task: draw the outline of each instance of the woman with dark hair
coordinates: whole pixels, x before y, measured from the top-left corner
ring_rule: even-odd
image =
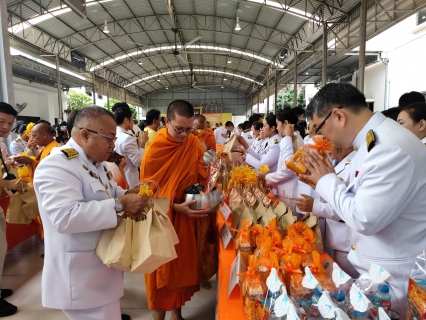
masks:
[[[289,160],[297,149],[304,144],[304,143],[299,131],[300,129],[298,123],[299,120],[295,112],[291,109],[284,109],[279,112],[276,117],[277,129],[281,137],[280,148],[280,153],[278,163],[278,168],[276,172],[268,173],[265,177],[266,185],[276,189],[280,198],[293,198],[297,195],[298,185],[298,179],[295,173],[286,167],[285,162]]]
[[[251,127],[251,132],[254,140],[250,146],[256,153],[259,153],[264,140],[265,140],[265,138],[263,134],[263,132],[261,136],[260,134],[263,127],[263,123],[261,122],[254,122]]]
[[[277,131],[276,116],[271,114],[266,117],[264,121],[262,130],[265,137],[265,147],[263,152],[258,153],[251,147],[247,143],[242,136],[238,136],[237,138],[240,143],[245,149],[237,149],[243,153],[247,153],[246,158],[246,163],[252,166],[258,173],[259,169],[259,166],[268,165],[270,172],[274,172],[277,170],[278,160],[280,152],[280,148],[279,145],[281,138]]]
[[[148,134],[142,134],[141,148],[138,147],[137,138],[126,132],[132,129],[134,124],[132,112],[128,105],[123,103],[116,103],[112,109],[117,125],[115,148],[115,151],[126,158],[127,162],[124,168],[125,179],[130,189],[139,184],[139,169],[144,151],[145,145],[148,139]]]
[[[410,131],[415,135],[426,145],[426,103],[422,102],[413,103],[401,108],[401,111],[398,116],[397,122],[399,123]]]

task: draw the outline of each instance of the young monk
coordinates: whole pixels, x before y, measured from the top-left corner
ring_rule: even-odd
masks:
[[[194,127],[197,131],[193,133],[201,140],[203,148],[204,146],[206,150],[211,149],[215,151],[216,151],[216,140],[213,131],[207,127],[207,123],[205,116],[201,115],[195,115],[194,120]]]
[[[199,271],[199,264],[196,222],[197,219],[207,220],[208,216],[204,210],[192,210],[189,206],[197,201],[183,202],[183,194],[185,189],[198,182],[204,183],[206,174],[202,158],[204,152],[197,137],[193,133],[194,108],[190,103],[182,100],[173,101],[168,107],[166,121],[166,127],[159,130],[157,138],[148,146],[141,164],[141,182],[152,180],[156,181],[160,187],[159,197],[165,197],[170,198],[171,202],[168,214],[179,237],[179,244],[175,246],[178,258],[162,266],[152,273],[145,276],[148,305],[149,309],[154,310],[154,320],[164,320],[166,311],[171,311],[171,320],[182,320],[181,307],[190,300],[194,293],[200,289]]]

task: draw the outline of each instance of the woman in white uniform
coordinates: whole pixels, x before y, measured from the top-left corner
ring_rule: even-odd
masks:
[[[295,151],[301,146],[303,145],[303,140],[299,133],[297,124],[298,118],[295,112],[291,109],[284,109],[279,112],[276,117],[277,129],[280,136],[282,137],[280,143],[280,153],[278,163],[278,168],[276,172],[268,173],[265,177],[266,185],[277,190],[280,198],[293,198],[297,196],[298,184],[298,179],[295,173],[286,167],[285,162],[289,160],[293,156]]]
[[[251,128],[252,136],[255,138],[250,146],[250,147],[257,152],[260,150],[260,146],[261,146],[264,140],[264,134],[261,135],[261,131],[263,127],[263,123],[261,122],[254,122]]]
[[[277,169],[280,150],[279,144],[281,139],[280,135],[278,133],[276,123],[276,115],[270,115],[265,118],[262,130],[265,136],[265,146],[264,151],[260,153],[256,153],[246,142],[243,137],[239,136],[237,138],[240,143],[244,148],[244,149],[235,150],[246,154],[246,163],[250,165],[258,172],[260,166],[267,164],[271,172],[275,172]]]
[[[422,102],[417,103],[413,103],[401,108],[401,111],[398,116],[397,122],[399,123],[410,131],[415,135],[426,145],[426,103]]]
[[[121,155],[126,157],[127,163],[124,168],[125,179],[130,189],[139,184],[139,169],[144,151],[145,144],[148,139],[148,134],[146,133],[141,136],[141,148],[138,147],[137,138],[127,132],[127,131],[132,129],[134,124],[133,117],[131,110],[126,103],[118,103],[112,108],[117,125],[117,139],[115,143],[115,151]]]

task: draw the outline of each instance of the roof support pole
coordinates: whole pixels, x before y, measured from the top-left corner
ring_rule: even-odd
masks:
[[[327,23],[325,22],[323,22],[323,45],[322,72],[322,87],[324,87],[327,83],[327,62],[328,52],[327,41],[328,43],[327,34]]]
[[[297,105],[297,72],[298,74],[297,65],[297,51],[294,51],[294,94],[293,99],[294,99],[293,103],[293,107],[296,107]]]
[[[124,102],[127,102],[127,92],[125,88],[123,88],[124,92]]]
[[[92,88],[93,100],[93,104],[96,105],[96,98],[95,87],[96,77],[94,72],[92,72]]]
[[[364,92],[365,72],[365,60],[366,38],[366,34],[367,12],[367,0],[362,0],[361,5],[360,28],[360,40],[359,63],[359,77],[358,88],[362,93]]]
[[[260,89],[259,87],[257,98],[258,102],[257,100],[257,113],[259,113],[260,109]]]
[[[0,1],[0,101],[9,103],[10,105],[15,106],[14,94],[13,85],[12,68],[10,52],[10,47],[8,25],[8,20],[7,1]]]
[[[56,74],[57,88],[58,100],[58,104],[59,114],[58,119],[63,119],[63,115],[62,96],[61,79],[60,70],[60,66],[59,55],[57,55],[55,56],[56,60]]]
[[[278,94],[278,89],[277,74],[277,70],[275,70],[274,87],[274,114],[277,114],[277,110]]]
[[[107,106],[108,110],[111,110],[110,105],[110,92],[109,81],[107,78],[106,82],[107,81],[106,85],[107,87]]]
[[[270,101],[269,96],[270,92],[269,87],[269,73],[267,79],[266,96],[267,96],[266,103],[267,104],[266,107],[266,115],[269,115],[269,103]]]

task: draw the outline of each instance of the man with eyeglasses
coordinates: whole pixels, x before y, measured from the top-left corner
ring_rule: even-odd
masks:
[[[116,138],[116,123],[113,115],[106,109],[96,106],[84,108],[76,115],[71,133],[71,140],[64,146],[57,148],[39,164],[35,172],[34,185],[45,232],[45,257],[42,278],[42,303],[44,307],[61,309],[70,320],[94,319],[117,320],[121,319],[120,300],[123,294],[123,273],[117,269],[109,268],[96,256],[95,250],[103,230],[117,227],[117,216],[126,217],[137,213],[146,206],[148,198],[137,195],[139,186],[127,191],[117,186],[106,166],[105,162],[113,152]]]
[[[352,161],[348,187],[336,175],[329,160],[322,161],[320,156],[313,152],[304,161],[311,175],[300,175],[301,179],[311,184],[322,198],[334,208],[334,214],[323,217],[345,221],[349,238],[352,244],[348,259],[360,274],[367,273],[372,262],[380,266],[392,275],[394,279],[390,283],[392,299],[392,308],[405,318],[408,281],[416,256],[424,251],[426,234],[426,216],[424,212],[426,205],[426,172],[424,165],[426,150],[420,140],[407,130],[394,121],[385,117],[380,112],[373,114],[368,107],[364,95],[351,85],[346,83],[332,83],[325,86],[316,94],[307,107],[307,114],[316,127],[318,133],[329,139],[336,148],[348,148],[353,146],[359,150]]]
[[[159,197],[165,197],[171,200],[169,215],[179,238],[180,243],[175,246],[178,258],[162,266],[152,273],[145,275],[146,290],[149,309],[154,310],[154,320],[164,320],[166,311],[171,311],[171,320],[182,320],[181,307],[190,300],[193,294],[200,289],[199,269],[202,271],[199,254],[203,245],[198,240],[199,230],[209,225],[209,217],[205,210],[193,210],[189,206],[197,201],[184,202],[184,190],[197,183],[205,184],[206,173],[202,158],[204,152],[197,137],[193,133],[194,108],[189,102],[181,100],[171,102],[167,110],[166,127],[159,130],[157,136],[145,153],[141,167],[141,182],[152,180],[156,181],[160,187]]]

